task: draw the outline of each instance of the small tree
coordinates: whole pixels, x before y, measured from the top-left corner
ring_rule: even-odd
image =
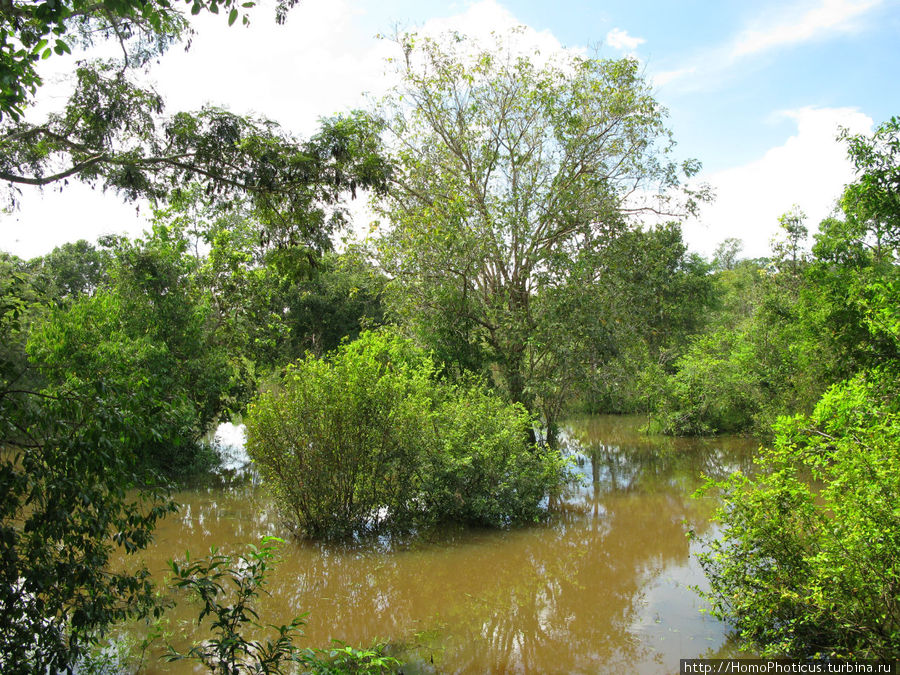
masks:
[[[267,536],[259,549],[251,544],[248,554],[240,556],[236,562],[213,549],[209,557],[191,562],[189,553],[183,563],[173,560],[168,563],[174,575],[173,587],[187,591],[202,603],[198,622],[209,616],[214,637],[193,647],[186,653],[182,654],[169,645],[168,661],[188,659],[197,661],[217,675],[278,675],[289,672],[285,667],[298,660],[299,649],[292,640],[302,634],[301,630],[305,622],[302,617],[296,617],[289,625],[269,626],[277,635],[276,639],[254,640],[246,634],[249,629],[259,632],[264,630],[254,605],[266,581],[266,573],[271,564],[278,539]]]
[[[795,205],[791,210],[779,217],[779,224],[780,232],[772,240],[771,245],[774,258],[780,264],[788,267],[793,274],[797,274],[799,265],[804,259],[803,245],[808,236],[808,230],[803,222],[807,216]]]
[[[742,239],[730,237],[722,241],[716,248],[713,255],[713,265],[716,269],[723,270],[733,270],[738,260],[738,256],[744,245]]]
[[[321,675],[382,675],[393,671],[402,664],[396,659],[385,655],[386,643],[375,643],[369,648],[356,648],[337,641],[332,649],[300,649],[293,641],[302,636],[303,616],[296,617],[287,625],[261,625],[255,606],[260,593],[265,593],[266,576],[273,563],[277,544],[284,542],[274,537],[264,537],[260,548],[250,545],[248,553],[235,560],[213,549],[208,557],[192,562],[188,553],[184,562],[170,561],[169,565],[175,575],[170,585],[187,592],[202,603],[198,623],[210,616],[213,636],[182,654],[168,644],[167,661],[195,660],[217,675],[279,675],[296,672],[295,666],[299,664],[303,672]],[[272,635],[263,642],[258,634],[267,631]]]

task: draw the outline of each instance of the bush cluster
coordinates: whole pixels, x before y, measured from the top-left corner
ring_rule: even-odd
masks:
[[[261,395],[247,413],[248,451],[270,487],[288,523],[307,537],[337,536],[384,527],[403,528],[446,520],[492,526],[539,519],[543,498],[563,482],[565,463],[557,452],[535,447],[528,442],[531,420],[524,407],[505,403],[478,381],[470,380],[453,384],[441,381],[431,358],[408,341],[384,330],[365,333],[321,359],[310,355],[290,367],[279,388]]]
[[[712,585],[708,597],[716,615],[731,622],[744,640],[767,656],[786,654],[796,657],[822,657],[896,659],[900,651],[900,461],[900,392],[897,371],[877,369],[862,374],[827,391],[812,415],[783,418],[776,427],[776,444],[760,458],[761,473],[752,479],[739,473],[716,485],[725,491],[726,505],[718,514],[724,525],[721,539],[711,542],[701,561]]]

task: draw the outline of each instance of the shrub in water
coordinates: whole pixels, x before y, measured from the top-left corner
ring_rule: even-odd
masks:
[[[538,517],[542,497],[563,479],[563,464],[557,452],[539,451],[526,442],[530,418],[521,406],[507,405],[477,382],[452,386],[438,381],[432,360],[408,341],[386,331],[368,332],[321,360],[310,355],[290,368],[279,389],[264,394],[252,405],[247,417],[248,449],[289,523],[308,536],[331,536],[380,527],[389,521],[394,528],[445,519],[498,525]]]
[[[725,505],[718,514],[723,524],[722,538],[711,542],[700,559],[711,583],[707,595],[715,615],[733,624],[742,638],[763,655],[883,659],[896,660],[900,655],[900,448],[900,380],[896,371],[868,371],[827,391],[810,417],[783,418],[776,427],[776,446],[762,454],[759,474],[751,479],[739,473],[716,485],[725,490]]]
[[[479,383],[470,383],[446,388],[433,414],[433,428],[439,432],[422,458],[422,500],[433,517],[486,526],[501,526],[508,523],[536,521],[542,513],[541,503],[545,495],[559,485],[566,468],[558,453],[538,450],[525,442],[532,420],[522,405],[509,405]]]

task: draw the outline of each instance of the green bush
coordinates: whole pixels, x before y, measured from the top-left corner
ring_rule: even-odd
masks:
[[[535,521],[541,517],[541,503],[548,491],[558,484],[564,468],[558,453],[536,451],[524,442],[532,419],[521,405],[510,405],[479,384],[468,383],[444,389],[433,416],[436,435],[426,450],[421,471],[422,499],[431,517],[487,526],[502,526],[509,523]]]
[[[289,523],[310,536],[343,535],[367,525],[378,526],[388,514],[398,521],[408,516],[417,488],[417,457],[421,455],[430,416],[432,366],[424,357],[414,354],[408,344],[370,332],[357,341],[343,346],[329,358],[320,360],[311,355],[290,367],[279,390],[262,395],[247,414],[248,451],[260,469]]]
[[[725,491],[725,503],[718,516],[724,525],[721,540],[711,542],[701,561],[712,585],[708,597],[715,615],[732,623],[744,640],[765,655],[895,659],[900,657],[900,414],[900,389],[896,372],[873,369],[827,391],[810,417],[783,418],[776,427],[776,445],[761,456],[759,474],[752,478],[739,474],[715,485]]]
[[[686,353],[676,363],[677,372],[664,383],[657,412],[664,433],[694,435],[740,431],[751,426],[754,414],[759,412],[762,396],[755,371],[755,349],[744,333],[727,329],[722,329],[695,338]]]
[[[309,355],[291,367],[279,388],[263,395],[251,406],[247,416],[248,448],[288,522],[299,532],[311,537],[344,535],[387,525],[402,528],[443,519],[496,525],[537,518],[544,495],[561,481],[563,464],[557,452],[541,451],[527,443],[530,419],[522,406],[506,404],[478,383],[451,385],[438,381],[432,360],[410,342],[386,331],[366,332],[321,360]]]

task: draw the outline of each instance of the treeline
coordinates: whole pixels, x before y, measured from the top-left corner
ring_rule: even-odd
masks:
[[[750,432],[767,439],[778,415],[811,411],[826,389],[863,369],[896,360],[896,345],[885,332],[872,331],[871,297],[861,289],[893,284],[895,265],[882,240],[879,253],[872,222],[860,222],[846,198],[840,215],[823,220],[817,233],[809,238],[802,214],[795,209],[783,216],[779,233],[772,241],[772,256],[755,259],[739,259],[740,241],[732,240],[722,244],[711,262],[703,262],[702,281],[693,288],[694,300],[678,295],[678,308],[689,313],[691,331],[674,322],[658,331],[665,337],[654,345],[652,338],[656,330],[619,343],[607,362],[596,370],[596,381],[583,404],[593,412],[639,412],[651,414],[655,428],[669,434],[684,435]]]
[[[258,233],[247,221],[233,217],[215,220],[204,229],[199,223],[185,224],[174,209],[157,213],[154,226],[143,238],[105,237],[94,245],[84,241],[62,245],[47,255],[26,262],[4,253],[4,304],[8,306],[4,362],[18,389],[55,395],[100,381],[123,414],[127,411],[134,434],[140,439],[140,462],[170,477],[208,468],[209,460],[200,441],[223,415],[240,413],[264,377],[308,350],[319,354],[334,348],[344,339],[353,339],[364,326],[383,322],[381,297],[384,279],[355,249],[315,256],[301,247],[283,248],[260,246]]]
[[[897,208],[889,177],[899,161],[890,143],[896,143],[897,122],[883,124],[872,139],[863,136],[846,138],[859,178],[846,188],[832,217],[825,218],[811,237],[803,214],[796,207],[782,216],[768,258],[741,259],[741,242],[735,238],[722,242],[710,262],[695,257],[672,258],[669,267],[654,265],[652,241],[660,232],[628,234],[642,248],[614,278],[623,289],[615,302],[634,303],[634,313],[616,316],[617,339],[611,339],[607,359],[594,370],[587,393],[575,401],[591,412],[638,412],[651,414],[656,430],[678,435],[751,432],[761,438],[771,438],[772,425],[780,415],[811,412],[827,388],[866,370],[897,364],[898,355],[892,293],[897,283]]]

